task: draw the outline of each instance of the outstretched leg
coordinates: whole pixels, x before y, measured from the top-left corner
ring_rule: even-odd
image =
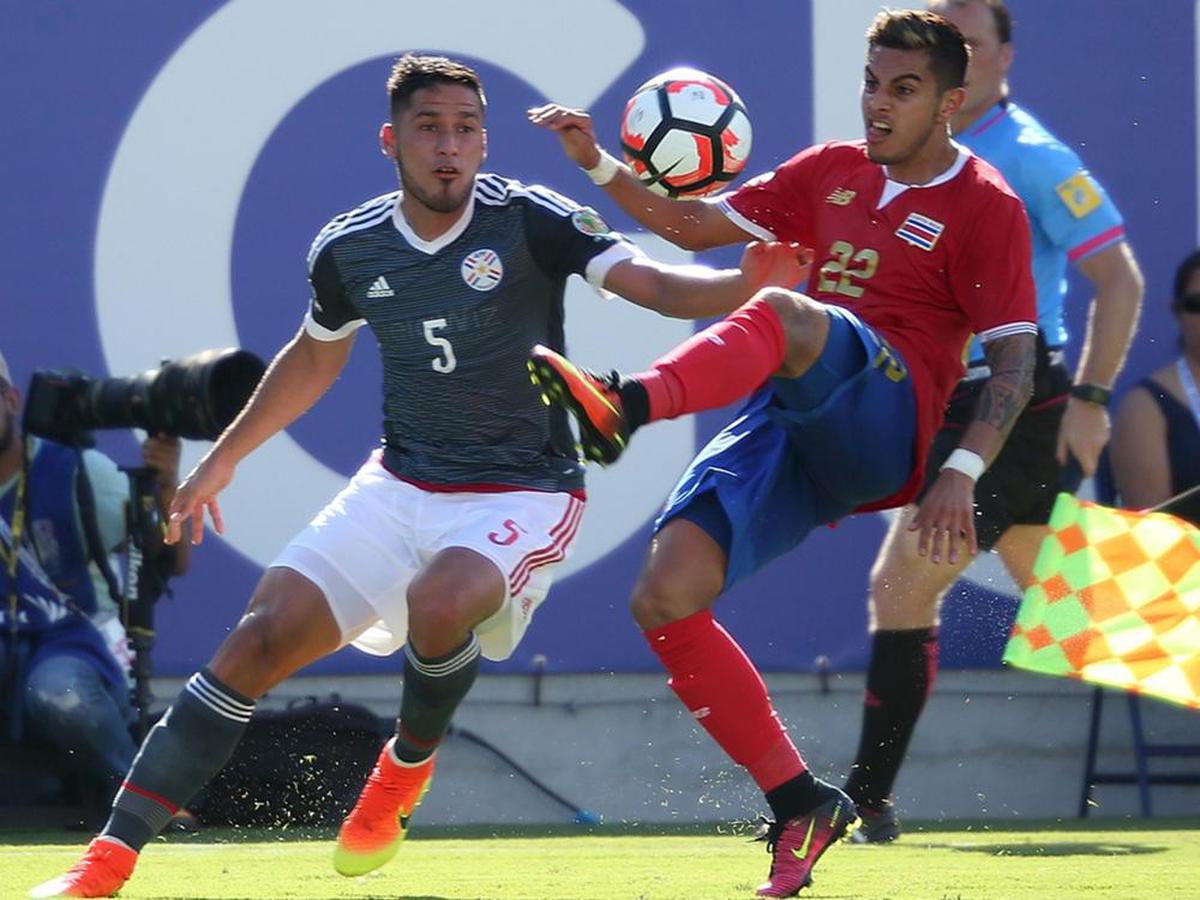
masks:
[[[731,315],[696,334],[656,361],[649,370],[628,376],[600,376],[577,368],[559,354],[542,346],[534,348],[529,365],[534,380],[543,390],[547,399],[566,405],[579,422],[583,448],[587,458],[606,464],[617,460],[634,430],[648,422],[725,406],[754,392],[774,373],[793,378],[806,371],[820,354],[830,327],[822,305],[800,294],[780,289],[765,289]]]
[[[288,568],[270,568],[262,578],[245,615],[223,643],[208,666],[192,676],[169,709],[147,735],[115,799],[109,821],[90,845],[83,859],[65,875],[31,891],[33,897],[109,897],[131,876],[139,852],[229,759],[249,722],[257,698],[299,669],[337,649],[342,636],[323,594],[312,582]]]

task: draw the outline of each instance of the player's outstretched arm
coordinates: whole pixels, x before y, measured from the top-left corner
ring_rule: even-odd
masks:
[[[745,248],[739,269],[716,270],[700,265],[681,266],[662,263],[646,257],[635,257],[613,265],[605,277],[604,288],[642,306],[670,317],[695,319],[725,315],[743,304],[762,288],[772,286],[790,288],[807,279],[813,258],[812,251],[795,243],[753,242]]]
[[[1076,266],[1093,286],[1095,293],[1089,313],[1085,338],[1080,354],[1076,383],[1110,388],[1120,372],[1137,326],[1145,283],[1129,245],[1122,241],[1080,261]],[[1066,463],[1068,454],[1077,459],[1085,476],[1094,475],[1101,454],[1110,437],[1110,421],[1106,405],[1071,396],[1067,403],[1057,442],[1057,456],[1061,465]]]
[[[184,524],[189,518],[192,544],[200,544],[203,536],[203,512],[207,510],[217,534],[225,532],[216,496],[231,482],[237,464],[254,449],[300,416],[333,384],[348,358],[353,342],[353,334],[337,341],[320,341],[311,337],[302,329],[275,357],[247,404],[204,457],[179,485],[168,510],[166,542],[175,544],[180,538]]]
[[[983,385],[973,420],[965,431],[962,439],[923,500],[909,528],[919,531],[918,552],[937,564],[945,554],[949,562],[956,563],[963,542],[972,556],[978,551],[974,522],[974,492],[976,480],[999,452],[1016,420],[1032,395],[1037,346],[1036,334],[1030,332],[999,337],[985,344],[984,353],[992,374]]]
[[[675,200],[653,193],[624,165],[603,151],[596,138],[591,118],[585,111],[567,108],[557,104],[549,104],[528,110],[530,123],[557,133],[566,154],[612,197],[624,211],[649,230],[685,249],[700,250],[751,240],[753,236],[739,228],[714,205],[696,200]]]

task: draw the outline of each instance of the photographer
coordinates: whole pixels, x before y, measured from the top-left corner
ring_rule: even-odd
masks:
[[[3,638],[0,642],[0,719],[5,731],[0,742],[12,744],[38,743],[52,745],[86,777],[100,785],[106,806],[136,753],[130,729],[136,715],[130,697],[132,656],[121,621],[115,552],[125,541],[130,484],[127,476],[103,453],[23,434],[21,422],[22,397],[0,355],[0,586]],[[180,439],[154,434],[142,444],[142,463],[155,472],[159,508],[166,510],[178,479]],[[167,574],[184,574],[190,561],[186,543],[146,553]]]

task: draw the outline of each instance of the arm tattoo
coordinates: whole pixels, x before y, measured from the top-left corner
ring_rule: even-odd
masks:
[[[985,357],[991,371],[990,376],[983,386],[976,410],[975,419],[993,426],[1006,436],[1032,395],[1037,343],[1036,334],[1023,333],[999,338],[989,342],[984,347]]]

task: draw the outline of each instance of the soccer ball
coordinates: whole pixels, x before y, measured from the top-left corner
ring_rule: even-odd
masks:
[[[642,85],[627,103],[621,122],[621,145],[626,160],[638,177],[653,191],[670,197],[701,196],[717,191],[733,180],[745,167],[751,146],[752,128],[744,104],[728,85],[714,76],[694,69],[678,68],[661,74]]]

